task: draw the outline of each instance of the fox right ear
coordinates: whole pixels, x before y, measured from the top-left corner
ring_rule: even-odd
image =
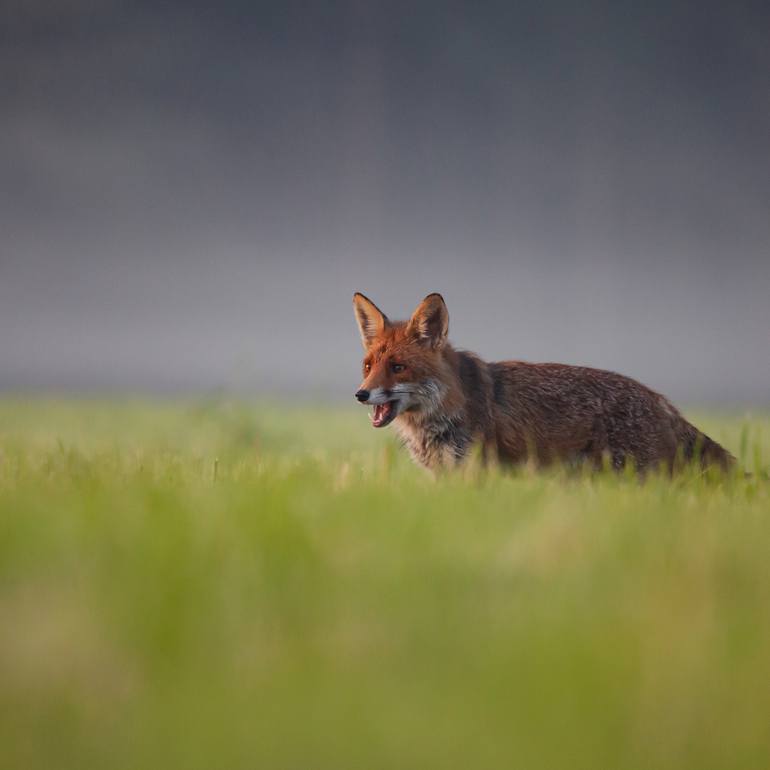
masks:
[[[388,323],[388,319],[377,306],[361,293],[356,292],[353,297],[353,301],[355,316],[359,329],[364,348],[367,349],[375,337],[384,330]]]
[[[407,325],[407,330],[416,338],[435,350],[439,349],[445,344],[448,332],[448,312],[443,297],[437,293],[432,293],[426,297],[416,309]]]

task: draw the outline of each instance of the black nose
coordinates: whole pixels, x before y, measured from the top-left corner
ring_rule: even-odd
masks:
[[[370,394],[368,390],[360,389],[355,394],[355,398],[360,402],[364,402],[368,401]]]

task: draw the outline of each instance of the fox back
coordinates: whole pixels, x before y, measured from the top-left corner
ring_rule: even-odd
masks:
[[[543,466],[552,462],[589,463],[598,468],[608,463],[618,470],[630,462],[641,471],[661,466],[673,470],[679,462],[699,462],[702,466],[715,465],[727,471],[735,459],[718,444],[692,426],[665,397],[634,380],[612,372],[585,367],[550,363],[536,364],[518,361],[487,363],[471,353],[454,349],[448,342],[448,312],[441,294],[429,294],[406,322],[391,321],[364,294],[354,294],[354,310],[365,351],[362,383],[355,395],[360,403],[372,406],[372,425],[377,429],[393,423],[416,461],[432,470],[453,466],[466,458],[474,444],[479,444],[482,458],[509,464],[533,461]]]

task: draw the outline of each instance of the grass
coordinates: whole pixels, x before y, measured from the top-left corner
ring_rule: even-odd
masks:
[[[477,469],[432,482],[393,445],[388,433],[371,431],[361,409],[267,407],[243,404],[4,400],[0,404],[0,762],[4,768],[503,768],[765,768],[770,764],[770,484],[760,475],[720,480],[691,476],[640,482],[616,475],[582,477],[553,473],[480,474]],[[765,473],[770,456],[770,418],[699,416],[696,421],[753,469]]]

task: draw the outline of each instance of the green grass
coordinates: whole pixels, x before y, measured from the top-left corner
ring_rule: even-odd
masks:
[[[644,483],[613,475],[582,477],[553,473],[482,474],[477,468],[434,481],[411,465],[386,432],[372,431],[362,409],[296,408],[236,404],[5,400],[0,403],[0,765],[4,768],[297,768],[521,768],[525,770],[564,768],[770,768],[770,483],[760,477],[650,479]],[[766,473],[770,456],[770,418],[699,416],[695,421],[742,458],[747,469]]]

